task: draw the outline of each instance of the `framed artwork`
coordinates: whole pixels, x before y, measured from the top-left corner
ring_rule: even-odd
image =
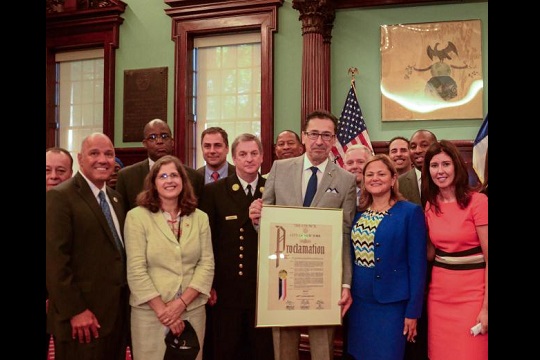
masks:
[[[342,230],[343,210],[307,207],[293,207],[270,205],[263,205],[259,233],[259,247],[257,289],[256,327],[290,326],[341,325],[341,307],[337,304],[341,297],[342,261]]]
[[[432,120],[447,119],[483,119],[483,77],[482,73],[481,20],[464,20],[443,22],[388,25],[381,25],[381,77],[382,121]]]

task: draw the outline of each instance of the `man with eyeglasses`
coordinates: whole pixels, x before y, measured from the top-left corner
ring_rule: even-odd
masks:
[[[116,185],[116,190],[121,193],[125,206],[126,211],[136,207],[136,197],[143,188],[144,180],[154,162],[166,155],[172,155],[174,142],[169,125],[164,121],[160,119],[153,119],[144,126],[143,133],[143,138],[142,142],[147,151],[148,158],[137,163],[125,167],[118,172],[118,177]],[[204,177],[195,170],[185,165],[184,167],[193,187],[197,198],[200,198],[204,185]]]
[[[252,202],[249,215],[257,231],[261,216],[262,204],[289,206],[300,206],[343,209],[342,238],[342,280],[341,297],[338,303],[341,307],[341,317],[346,313],[352,302],[350,291],[352,275],[352,267],[350,249],[350,230],[356,207],[356,186],[355,175],[346,171],[329,159],[329,153],[336,140],[337,118],[328,111],[318,110],[307,115],[302,134],[302,141],[306,149],[304,156],[296,157],[274,161],[266,182],[263,197]],[[278,360],[299,360],[299,344],[302,327],[273,327],[273,333],[274,351]],[[309,337],[311,358],[315,360],[328,360],[333,359],[333,342],[336,326],[329,326],[321,324],[320,326],[307,326]],[[312,175],[317,178],[315,195],[310,202],[305,200],[306,195]]]

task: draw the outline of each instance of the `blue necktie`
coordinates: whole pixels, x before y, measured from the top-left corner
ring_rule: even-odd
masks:
[[[303,204],[304,207],[309,207],[314,197],[317,190],[317,172],[318,168],[313,166],[311,168],[312,174],[308,182]]]
[[[115,227],[112,216],[110,208],[106,200],[104,191],[101,189],[98,195],[100,201],[100,205],[105,216],[114,238],[116,245],[122,256],[122,259],[125,260],[124,247],[120,239]]]

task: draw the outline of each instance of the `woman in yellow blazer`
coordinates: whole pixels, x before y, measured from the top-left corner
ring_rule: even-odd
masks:
[[[127,258],[127,277],[130,290],[132,349],[133,360],[163,360],[166,348],[164,340],[168,331],[178,334],[184,330],[184,320],[188,320],[196,331],[201,350],[196,359],[202,359],[202,352],[206,318],[205,305],[208,299],[214,275],[214,260],[209,223],[207,214],[196,208],[197,201],[185,171],[179,159],[169,154],[156,161],[145,180],[143,191],[137,197],[138,206],[127,213],[124,230]]]

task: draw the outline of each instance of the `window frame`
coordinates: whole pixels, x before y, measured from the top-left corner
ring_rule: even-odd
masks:
[[[46,147],[57,146],[58,126],[56,112],[56,90],[57,72],[55,56],[57,52],[101,48],[104,52],[104,79],[103,102],[103,132],[114,142],[115,65],[115,52],[119,45],[119,26],[125,21],[121,16],[127,5],[121,1],[117,1],[109,7],[69,11],[47,14],[46,19]]]
[[[199,144],[192,108],[193,97],[191,92],[193,88],[192,59],[195,38],[203,36],[259,31],[261,36],[261,98],[265,100],[261,104],[261,140],[264,150],[262,172],[268,172],[272,163],[273,141],[273,130],[274,126],[273,117],[274,100],[273,93],[273,34],[277,29],[277,8],[282,5],[283,0],[246,1],[229,1],[225,2],[205,1],[198,1],[196,5],[164,0],[173,8],[164,10],[173,20],[172,29],[172,38],[175,43],[175,63],[174,116],[175,154],[189,166],[193,166],[196,155],[196,148]]]

